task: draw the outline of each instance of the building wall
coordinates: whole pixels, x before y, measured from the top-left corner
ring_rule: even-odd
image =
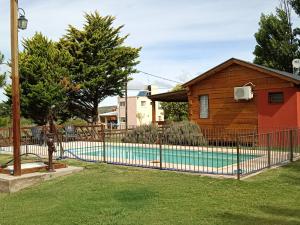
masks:
[[[270,75],[236,64],[234,64],[220,71],[219,71],[203,80],[200,81],[188,87],[189,109],[189,114],[190,120],[194,121],[203,127],[213,128],[216,127],[223,127],[229,129],[249,129],[253,130],[258,128],[258,92],[262,90],[278,88],[283,88],[292,87],[291,83]],[[251,81],[255,86],[253,90],[254,92],[254,99],[247,101],[234,101],[234,87],[238,87],[243,86]],[[205,119],[200,119],[200,111],[199,96],[202,95],[209,95],[209,118]]]
[[[144,124],[150,124],[152,121],[152,108],[151,101],[148,97],[144,97],[132,96],[128,98],[128,125],[131,126],[136,126]],[[156,104],[156,120],[158,121],[162,121],[164,120],[164,116],[163,111],[160,107],[159,104]],[[119,102],[125,102],[125,98],[119,98],[118,102],[119,104],[119,118],[124,117],[125,119],[125,106],[121,106]],[[124,124],[126,123],[122,123],[120,124]]]
[[[137,124],[136,114],[137,110],[136,108],[137,106],[137,98],[134,96],[130,97],[128,97],[128,125],[131,126],[136,126]],[[120,98],[119,96],[118,100],[119,120],[119,124],[125,124],[125,122],[122,122],[122,118],[124,118],[126,117],[125,112],[125,104],[124,106],[120,105],[120,102],[125,102],[125,98]]]
[[[281,88],[265,90],[261,90],[257,92],[258,98],[258,129],[259,133],[267,132],[275,129],[286,128],[293,128],[299,126],[299,114],[296,112],[299,108],[299,94],[297,88]],[[283,103],[269,103],[268,96],[269,92],[283,92],[283,96],[284,100]]]
[[[152,123],[152,105],[151,100],[147,97],[137,97],[137,124],[140,125],[144,124],[148,124]],[[164,120],[164,116],[163,111],[160,106],[159,103],[156,103],[156,121],[162,121]]]

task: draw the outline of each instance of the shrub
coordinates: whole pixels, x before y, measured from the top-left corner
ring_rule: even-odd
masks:
[[[133,130],[128,132],[122,140],[123,142],[132,143],[139,143],[152,144],[157,143],[160,137],[162,144],[181,145],[188,145],[193,146],[206,144],[207,143],[198,125],[187,121],[181,122],[175,122],[170,124],[166,127],[160,129],[156,126],[150,125],[143,125]]]
[[[149,125],[141,125],[133,130],[128,132],[122,140],[123,142],[132,143],[146,143],[144,144],[156,143],[156,142],[158,138],[159,131],[157,126]]]
[[[201,145],[206,144],[206,141],[201,131],[201,130],[197,124],[187,121],[184,121],[180,122],[175,122],[166,127],[162,133],[162,142],[163,144],[182,145],[191,145],[189,146]]]

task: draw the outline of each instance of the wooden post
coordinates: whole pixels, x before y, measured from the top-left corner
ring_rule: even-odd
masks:
[[[152,101],[152,124],[155,125],[156,123],[156,102],[154,101]]]
[[[10,0],[11,32],[11,60],[12,82],[12,98],[13,132],[13,146],[14,168],[14,176],[21,176],[21,170],[20,147],[20,105],[19,82],[19,78],[18,55],[18,17],[18,0]]]

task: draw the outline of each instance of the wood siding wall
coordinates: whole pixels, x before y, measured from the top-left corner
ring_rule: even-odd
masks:
[[[293,87],[292,83],[273,76],[256,71],[240,65],[234,64],[217,73],[197,82],[194,84],[188,87],[189,107],[189,116],[190,120],[197,122],[201,127],[214,128],[222,127],[228,129],[257,129],[258,124],[257,91],[267,89]],[[249,82],[251,82],[255,85],[254,89],[254,99],[247,101],[234,101],[234,87],[239,87],[244,85]],[[209,95],[209,119],[200,119],[199,112],[200,114],[199,95]]]

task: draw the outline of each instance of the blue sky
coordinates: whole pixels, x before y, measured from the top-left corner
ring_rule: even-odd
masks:
[[[253,51],[255,44],[254,34],[257,30],[261,13],[267,13],[274,12],[275,8],[279,4],[278,0],[175,0],[84,0],[50,0],[46,1],[36,0],[19,0],[19,7],[23,8],[29,21],[28,29],[20,32],[20,39],[32,36],[37,30],[55,41],[64,34],[69,23],[80,28],[84,22],[83,13],[97,10],[103,15],[116,15],[116,25],[126,24],[123,30],[123,34],[130,34],[126,44],[136,47],[143,46],[140,59],[141,63],[136,67],[140,70],[175,80],[186,81],[229,58],[234,57],[249,61],[253,60]],[[1,4],[0,13],[1,17],[0,24],[0,51],[4,53],[8,60],[10,56],[9,0],[0,0]],[[129,84],[130,88],[141,88],[145,85],[151,83],[157,84],[163,91],[175,84],[141,74],[136,74],[133,81]],[[116,98],[108,98],[100,105],[109,105],[116,103]],[[1,71],[8,69],[2,66]],[[1,94],[0,99],[6,98]]]

